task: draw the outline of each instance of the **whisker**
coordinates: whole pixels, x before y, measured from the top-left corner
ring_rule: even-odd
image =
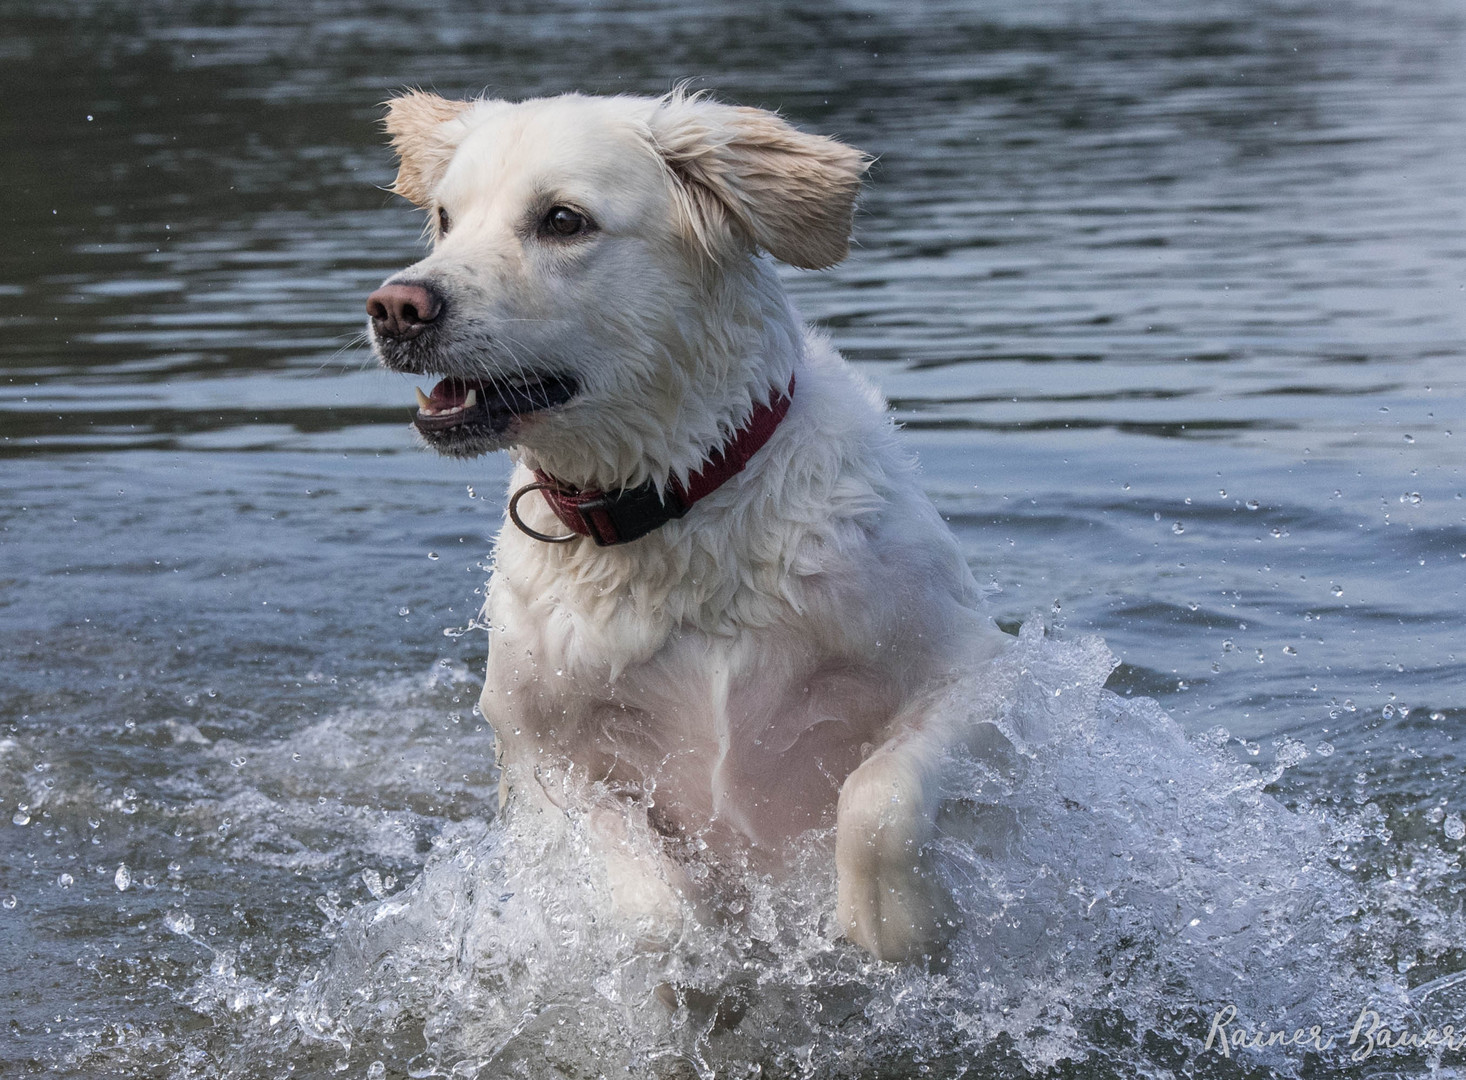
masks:
[[[330,365],[336,363],[341,356],[351,350],[371,345],[367,332],[359,330],[350,335],[344,342],[318,363],[313,372],[318,375]],[[360,363],[361,370],[365,370],[371,360],[371,356],[369,352]]]

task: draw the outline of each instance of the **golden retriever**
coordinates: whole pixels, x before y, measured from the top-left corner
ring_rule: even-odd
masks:
[[[774,114],[688,95],[454,101],[415,91],[391,100],[385,123],[401,163],[394,190],[428,212],[433,249],[367,300],[374,350],[389,369],[440,378],[429,394],[419,389],[415,424],[429,447],[459,458],[507,448],[516,464],[485,610],[492,637],[481,707],[498,737],[503,812],[577,816],[590,823],[611,875],[616,905],[653,938],[675,924],[684,903],[717,906],[710,875],[689,869],[727,859],[778,875],[802,833],[834,824],[838,919],[844,934],[883,960],[931,956],[950,928],[952,907],[929,864],[951,751],[975,741],[979,724],[944,691],[1000,650],[1005,639],[978,610],[978,590],[956,542],[927,498],[879,395],[793,310],[773,260],[819,270],[845,258],[866,156],[842,143],[798,130]]]

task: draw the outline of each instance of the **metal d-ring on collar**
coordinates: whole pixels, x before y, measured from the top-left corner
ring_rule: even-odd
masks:
[[[579,534],[573,533],[562,536],[551,536],[540,532],[527,525],[518,514],[517,505],[520,499],[527,493],[538,490],[558,490],[555,485],[543,482],[532,482],[521,487],[512,496],[508,505],[508,514],[514,525],[527,535],[542,542],[556,544],[568,543],[579,538]]]

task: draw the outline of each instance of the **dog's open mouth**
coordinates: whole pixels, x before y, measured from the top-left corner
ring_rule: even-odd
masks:
[[[435,385],[430,395],[417,390],[418,408],[414,416],[414,425],[431,442],[447,441],[459,436],[494,436],[502,434],[515,418],[564,405],[578,393],[578,383],[572,377],[553,375],[518,382],[473,380],[456,377],[444,378]]]

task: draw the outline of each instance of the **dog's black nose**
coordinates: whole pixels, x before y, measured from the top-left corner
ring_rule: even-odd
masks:
[[[433,290],[420,284],[399,283],[382,286],[369,296],[366,304],[374,332],[382,337],[404,340],[416,337],[439,316],[443,306],[441,297]]]

